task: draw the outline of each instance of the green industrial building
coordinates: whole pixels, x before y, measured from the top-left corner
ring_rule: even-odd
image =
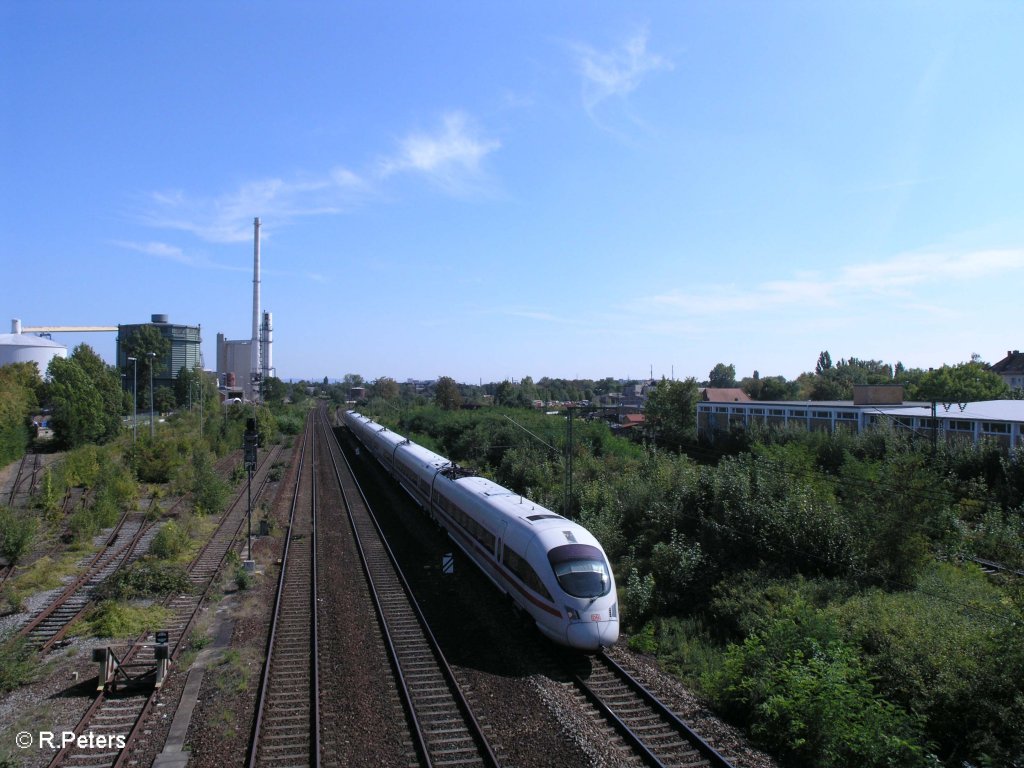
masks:
[[[155,389],[162,387],[172,387],[182,368],[190,370],[197,366],[203,367],[201,344],[200,326],[173,324],[168,321],[168,316],[164,314],[153,314],[150,323],[142,324],[118,325],[117,350],[117,367],[129,377],[134,373],[132,363],[127,359],[129,355],[127,350],[129,341],[138,330],[147,326],[151,326],[157,329],[162,337],[170,342],[170,349],[162,359],[156,361],[153,372]],[[127,382],[127,386],[131,388],[131,378]],[[140,391],[145,385],[139,381]]]

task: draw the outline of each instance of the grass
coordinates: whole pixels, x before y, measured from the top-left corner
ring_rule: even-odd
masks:
[[[223,654],[220,660],[212,670],[212,683],[219,693],[227,695],[240,694],[246,692],[250,686],[252,669],[260,670],[259,665],[254,665],[252,657],[254,652],[250,650],[241,650],[229,648]]]
[[[40,672],[40,668],[34,651],[23,638],[16,637],[5,642],[0,646],[0,693],[12,690],[35,679]]]
[[[722,662],[724,651],[713,638],[698,618],[684,617],[658,618],[648,623],[639,632],[630,638],[629,645],[633,650],[654,654],[665,671],[680,679],[694,690],[701,690],[701,677],[706,673],[718,668]]]
[[[172,611],[159,605],[140,605],[112,600],[102,602],[85,617],[74,625],[68,633],[71,634],[113,639],[127,639],[136,637],[144,631],[158,629],[165,625],[172,617]]]
[[[62,586],[66,578],[77,574],[80,570],[79,564],[82,559],[82,551],[66,552],[56,559],[46,556],[39,559],[26,569],[21,570],[4,585],[0,597],[0,608],[5,612],[12,612],[21,610],[26,599],[34,594],[55,589]]]
[[[42,724],[53,724],[55,719],[53,702],[46,701],[24,709],[20,709],[17,717],[7,729],[0,731],[0,768],[17,768],[25,764],[26,756],[24,750],[18,749],[15,745],[16,734],[23,732],[37,733]]]

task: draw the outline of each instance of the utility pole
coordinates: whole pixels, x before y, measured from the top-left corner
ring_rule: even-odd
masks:
[[[150,432],[151,442],[154,438],[154,404],[153,381],[153,369],[155,365],[156,352],[147,352],[150,362],[149,366],[150,370],[150,384],[149,388],[150,402]]]
[[[570,518],[572,493],[573,475],[573,428],[574,406],[568,406],[567,431],[566,452],[565,465],[565,492],[563,516]]]
[[[130,356],[125,359],[133,364],[133,388],[132,392],[133,396],[133,446],[136,442],[137,438],[137,358]]]

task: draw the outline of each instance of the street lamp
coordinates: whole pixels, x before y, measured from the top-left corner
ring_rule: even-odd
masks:
[[[150,401],[150,431],[151,441],[154,437],[154,404],[153,381],[153,369],[155,362],[156,352],[148,352],[147,355],[150,359],[150,385],[149,389]]]
[[[133,366],[133,442],[133,446],[137,439],[137,357],[128,356],[127,361],[132,362]]]

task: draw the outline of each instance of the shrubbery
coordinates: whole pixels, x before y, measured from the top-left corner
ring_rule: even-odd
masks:
[[[657,652],[666,664],[691,681],[702,680],[709,697],[791,765],[981,765],[1024,764],[1024,696],[1024,645],[1019,588],[999,588],[968,568],[937,564],[936,558],[969,554],[1019,565],[1024,556],[1024,454],[1005,455],[991,447],[938,446],[888,429],[834,434],[754,428],[731,442],[732,456],[691,447],[694,458],[644,448],[611,437],[604,425],[592,424],[577,433],[571,513],[603,543],[617,577],[623,624],[636,648]],[[527,411],[513,411],[514,419],[557,450],[551,450],[497,413],[445,413],[433,408],[414,408],[389,421],[395,429],[429,446],[558,511],[562,511],[564,421]]]
[[[38,674],[40,667],[35,651],[24,638],[12,638],[0,644],[0,693],[4,693],[33,680]]]
[[[30,550],[38,529],[38,521],[29,514],[17,512],[6,507],[0,505],[0,554],[11,564],[15,564]]]
[[[734,719],[745,724],[755,739],[795,766],[826,768],[845,766],[911,766],[927,764],[920,720],[878,694],[854,648],[842,638],[838,625],[824,612],[799,600],[783,606],[778,615],[739,644],[729,647],[720,670],[705,677],[705,687],[718,707]]]
[[[170,610],[158,605],[144,606],[131,605],[114,600],[103,600],[76,628],[77,632],[100,638],[132,638],[145,631],[165,625],[173,617]]]
[[[119,570],[100,585],[95,592],[99,599],[129,600],[144,597],[159,597],[171,594],[192,592],[192,584],[187,570],[184,566],[147,558],[136,562]]]
[[[172,560],[187,552],[191,541],[187,527],[180,525],[172,520],[165,523],[156,534],[150,545],[150,552],[154,557],[166,560]]]

